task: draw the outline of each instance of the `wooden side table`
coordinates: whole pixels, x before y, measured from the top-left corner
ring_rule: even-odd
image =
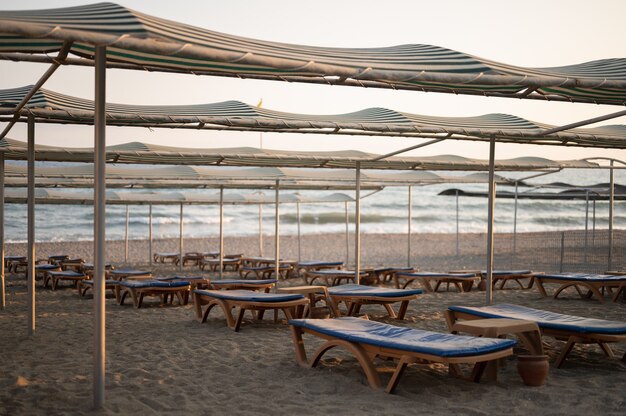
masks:
[[[452,333],[463,332],[478,336],[496,338],[500,338],[510,334],[516,335],[531,355],[544,355],[541,337],[541,333],[537,324],[533,321],[503,318],[495,319],[484,319],[461,321],[456,322],[451,329]],[[488,363],[486,370],[488,380],[497,381],[497,361]]]
[[[300,286],[284,287],[278,288],[278,293],[292,293],[306,295],[309,299],[309,316],[311,312],[321,295],[327,306],[332,317],[336,317],[340,316],[335,304],[331,300],[329,296],[327,286],[306,285],[308,286]]]

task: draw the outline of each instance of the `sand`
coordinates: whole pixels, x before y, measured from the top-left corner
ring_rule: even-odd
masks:
[[[498,381],[474,383],[449,377],[443,365],[415,365],[406,371],[394,396],[370,389],[356,361],[349,355],[339,350],[326,355],[322,365],[315,369],[303,369],[296,364],[288,327],[268,320],[261,322],[245,321],[240,333],[235,333],[226,327],[219,311],[212,312],[209,322],[201,324],[195,320],[192,306],[160,306],[149,298],[142,309],[116,305],[114,299],[107,299],[106,406],[98,414],[295,414],[481,414],[546,415],[575,414],[623,414],[626,385],[626,362],[605,357],[597,346],[577,346],[561,370],[552,367],[546,385],[539,387],[525,387],[517,373],[514,357],[500,370]],[[92,299],[80,299],[74,290],[44,290],[37,286],[37,330],[35,336],[27,336],[26,284],[22,276],[8,276],[7,308],[0,315],[0,415],[21,415],[92,414]],[[558,300],[544,299],[534,290],[497,290],[494,296],[497,303],[513,303],[570,314],[626,321],[626,304],[583,300],[572,295]],[[410,306],[406,321],[397,324],[418,328],[447,332],[442,312],[451,304],[484,305],[484,292],[458,293],[425,294]],[[388,256],[395,262],[406,263],[406,246],[400,236],[367,237],[364,262],[378,266]],[[346,237],[340,235],[307,236],[306,258],[344,258]],[[56,243],[38,245],[38,256],[62,252],[91,259],[90,243]],[[432,262],[432,267],[459,266],[443,254],[437,263],[437,244],[445,244],[451,236],[440,236],[422,248],[422,261]],[[258,241],[250,238],[230,238],[226,250],[258,254]],[[131,260],[138,264],[147,260],[147,243],[131,241]],[[373,319],[394,324],[381,307],[369,306],[361,310]],[[124,260],[123,242],[108,244],[109,259]],[[548,356],[554,360],[563,343],[545,337]],[[206,249],[211,240],[185,241],[185,250]],[[178,241],[158,241],[154,247],[160,251],[175,251]],[[288,256],[297,255],[293,238],[284,238],[282,245]],[[318,339],[309,337],[305,339],[309,351],[321,344]],[[17,254],[23,247],[16,245],[7,247],[7,254]],[[176,271],[172,267],[155,270],[159,274],[170,274]],[[625,343],[614,347],[618,358],[624,353]],[[479,267],[470,255],[463,265]],[[284,284],[301,284],[302,280],[294,279]],[[196,268],[189,266],[187,272],[197,274]]]

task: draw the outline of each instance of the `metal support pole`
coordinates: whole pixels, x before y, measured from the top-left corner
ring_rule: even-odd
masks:
[[[99,410],[105,403],[105,354],[106,350],[105,303],[105,238],[106,214],[105,210],[106,198],[106,97],[106,46],[96,46],[95,53],[95,103],[94,124],[95,130],[94,157],[94,275],[93,294],[94,316],[94,376],[93,383],[94,407]]]
[[[584,250],[584,262],[586,265],[587,261],[588,239],[588,235],[589,209],[589,192],[590,191],[586,190],[585,205],[585,229]]]
[[[149,207],[149,262],[150,266],[152,266],[153,256],[153,249],[152,245],[153,235],[153,219],[152,204],[150,204]]]
[[[349,218],[348,207],[348,203],[347,201],[343,204],[345,204],[345,227],[346,233],[345,231],[346,237],[346,259],[345,261],[346,267],[349,263]]]
[[[609,246],[608,257],[608,270],[612,270],[613,250],[613,232],[614,210],[614,169],[613,171],[614,162],[612,159],[610,162],[610,190],[609,213],[609,229],[608,242]]]
[[[28,181],[27,198],[28,202],[27,211],[28,223],[27,230],[28,250],[27,248],[28,270],[27,274],[28,280],[28,298],[29,322],[28,331],[29,335],[33,335],[36,328],[36,304],[35,281],[35,190],[35,152],[34,148],[35,136],[35,124],[33,115],[29,115],[27,131],[28,140],[27,147],[28,151],[27,158]]]
[[[279,229],[280,221],[279,217],[280,213],[279,208],[279,201],[280,181],[276,179],[275,196],[275,274],[277,281],[279,277],[280,265],[280,234]],[[278,283],[274,287],[277,291]]]
[[[595,249],[595,241],[596,221],[596,201],[594,198],[593,203],[593,210],[592,229],[592,245]]]
[[[184,248],[183,250],[184,244],[184,221],[183,204],[180,204],[179,227],[179,269],[182,273],[183,269],[183,254]]]
[[[487,305],[491,305],[493,301],[493,293],[492,293],[494,250],[494,216],[496,192],[495,187],[496,187],[494,177],[495,163],[495,138],[491,137],[490,141],[489,162],[489,193],[488,216],[487,257],[486,278],[486,301]]]
[[[459,216],[459,192],[460,191],[456,190],[456,241],[456,252],[457,258],[460,254],[460,237]]]
[[[224,257],[224,228],[223,224],[224,216],[223,200],[224,190],[223,186],[220,186],[219,207],[219,216],[220,220],[219,231],[219,275],[220,281],[223,277],[223,269],[224,265],[223,261]]]
[[[259,205],[259,256],[262,257],[263,255],[263,205],[261,202]]]
[[[301,262],[301,224],[300,207],[300,203],[299,200],[296,204],[297,224],[298,247],[298,262]]]
[[[564,259],[565,251],[565,232],[561,232],[560,252],[560,260],[559,273],[562,273],[564,269],[563,268]]]
[[[355,280],[356,284],[360,284],[360,169],[360,162],[356,162],[356,179],[355,202]]]
[[[411,234],[412,212],[412,186],[408,186],[408,228],[407,251],[407,266],[410,267],[411,265]]]
[[[126,265],[128,263],[129,251],[129,205],[126,205],[126,211],[125,232],[125,261]]]
[[[517,255],[516,254],[516,239],[517,223],[518,201],[518,187],[519,181],[515,181],[515,188],[514,209],[513,230],[513,256]]]
[[[5,277],[4,258],[5,254],[4,245],[4,223],[5,219],[4,210],[4,192],[5,170],[5,161],[4,152],[0,152],[0,287],[0,309],[4,309],[6,306],[6,292]]]

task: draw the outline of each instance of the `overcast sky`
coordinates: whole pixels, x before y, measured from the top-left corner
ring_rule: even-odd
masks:
[[[227,0],[177,1],[123,0],[120,4],[145,13],[226,33],[266,40],[321,46],[354,47],[377,47],[411,43],[431,44],[510,64],[531,67],[545,67],[575,64],[597,59],[626,57],[626,1],[614,0],[579,1],[534,0],[516,1],[458,0],[416,1],[318,0],[313,2],[268,0],[262,1]],[[107,101],[134,104],[187,104],[239,100],[256,106],[261,98],[265,108],[297,113],[334,114],[378,106],[411,113],[441,116],[471,116],[497,112],[517,115],[531,120],[560,125],[618,111],[623,107],[464,96],[408,91],[396,91],[194,76],[109,70],[107,74]],[[188,131],[108,127],[107,144],[114,144],[138,140],[152,143],[194,147],[259,146],[260,133]],[[374,138],[263,133],[265,148],[313,150],[354,149],[383,153],[420,143],[417,139]],[[498,144],[496,158],[536,155],[556,159],[569,159],[593,156],[608,156],[626,159],[626,151]],[[43,87],[76,96],[93,99],[93,68],[61,67]],[[41,125],[37,127],[37,143],[84,147],[93,145],[93,127]],[[46,69],[48,65],[0,61],[0,88],[10,88],[34,83]],[[451,140],[408,153],[418,155],[455,154],[479,158],[488,158],[487,144]],[[0,9],[32,9],[71,6],[90,3],[85,1],[57,0],[43,1],[1,2]],[[26,140],[26,127],[21,125],[13,128],[8,137]],[[626,124],[625,116],[603,124]]]

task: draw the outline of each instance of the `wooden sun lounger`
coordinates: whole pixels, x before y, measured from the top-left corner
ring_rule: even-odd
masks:
[[[445,284],[448,292],[451,284],[456,288],[458,292],[470,292],[474,284],[480,282],[481,278],[475,274],[471,273],[462,274],[448,273],[424,272],[408,273],[400,272],[395,274],[394,281],[396,288],[406,289],[413,281],[418,281],[427,292],[437,292],[441,285]]]
[[[88,276],[82,273],[69,270],[64,271],[54,271],[48,272],[47,276],[51,281],[51,286],[52,290],[56,290],[60,281],[68,281],[72,282],[73,287],[77,286],[78,281],[88,279]],[[44,286],[47,286],[47,282],[44,282]]]
[[[35,266],[35,275],[36,279],[41,279],[44,287],[47,287],[49,280],[50,282],[49,272],[56,272],[61,271],[61,267],[56,264],[51,264],[45,263],[47,264],[39,264]]]
[[[417,299],[417,295],[424,292],[420,289],[394,289],[379,287],[374,287],[363,285],[348,284],[328,288],[328,293],[330,298],[334,305],[334,310],[338,311],[338,303],[344,302],[348,309],[347,314],[350,316],[358,314],[362,305],[369,304],[373,304],[382,305],[387,311],[390,317],[402,320],[406,313],[409,301]],[[398,302],[401,303],[397,316],[391,305]]]
[[[116,269],[110,271],[109,274],[111,279],[120,281],[125,280],[141,280],[152,279],[152,272],[144,270],[124,269]]]
[[[304,275],[306,285],[312,285],[317,280],[323,281],[326,286],[334,286],[339,285],[343,281],[355,283],[355,271],[339,269],[323,269],[319,270],[315,270],[307,271]],[[360,271],[360,278],[367,276],[368,272]]]
[[[505,339],[483,338],[446,334],[402,327],[351,317],[333,319],[298,319],[290,321],[297,364],[307,368],[316,367],[325,353],[335,347],[342,347],[354,355],[364,372],[370,386],[375,389],[382,388],[381,380],[373,362],[376,357],[398,360],[397,367],[386,387],[386,393],[393,393],[407,365],[424,361],[449,364],[450,374],[460,376],[461,372],[458,365],[466,363],[475,365],[470,379],[476,382],[480,380],[487,362],[512,355],[515,341]],[[307,359],[303,338],[304,332],[328,340],[315,351],[311,360]]]
[[[306,272],[313,271],[329,269],[342,269],[344,265],[343,261],[333,261],[329,262],[323,261],[300,261],[295,266],[298,276],[303,276]]]
[[[418,271],[418,269],[411,267],[383,267],[373,269],[373,274],[376,278],[375,285],[387,283],[387,282],[394,281],[397,273],[413,273]]]
[[[502,318],[520,319],[536,322],[540,329],[542,335],[551,336],[558,340],[567,341],[555,363],[556,368],[561,367],[576,343],[591,344],[598,344],[606,355],[610,357],[614,356],[608,343],[621,342],[626,342],[626,323],[600,319],[596,319],[567,315],[510,304],[502,304],[498,305],[478,307],[449,306],[446,315],[447,324],[451,330],[456,320],[469,319]],[[622,359],[626,363],[626,351]]]
[[[221,280],[214,280],[209,283],[209,288],[215,290],[243,290],[262,291],[269,294],[270,289],[277,283],[277,279],[223,279]]]
[[[580,297],[588,299],[594,297],[602,303],[604,302],[604,290],[610,291],[616,289],[615,293],[613,293],[612,301],[616,302],[620,295],[622,288],[626,287],[626,276],[589,274],[569,274],[552,274],[536,275],[535,280],[537,284],[537,288],[543,297],[547,297],[548,294],[545,288],[545,284],[557,284],[560,286],[553,292],[553,298],[557,299],[560,294],[566,289],[572,287],[576,290]]]
[[[532,288],[535,279],[533,278],[540,273],[535,273],[530,270],[492,270],[492,287],[495,289],[498,282],[500,282],[500,285],[498,289],[503,289],[507,282],[511,281],[515,281],[519,285],[521,289],[528,289]],[[486,278],[486,271],[482,270],[481,273],[483,279]],[[524,280],[528,280],[528,283],[525,287],[522,281]]]
[[[273,265],[267,265],[263,266],[241,266],[239,269],[239,273],[242,278],[247,278],[250,274],[254,274],[257,279],[268,279],[275,275],[276,271],[276,267]],[[291,266],[284,264],[279,264],[279,277],[282,279],[286,279],[291,269]]]
[[[171,295],[172,302],[175,295],[178,299],[179,305],[183,305],[187,304],[189,290],[191,285],[186,281],[173,281],[149,280],[128,280],[124,281],[118,281],[116,287],[116,295],[119,305],[123,305],[127,295],[130,294],[135,308],[141,308],[144,296],[160,296],[162,305],[168,304],[168,299]]]
[[[262,320],[265,310],[282,310],[288,320],[297,317],[298,311],[304,310],[304,307],[309,304],[309,300],[302,295],[296,294],[278,294],[257,292],[246,290],[196,290],[193,292],[196,317],[200,317],[200,322],[205,322],[211,310],[216,306],[220,306],[226,319],[228,326],[236,332],[239,331],[245,311],[248,310],[257,312],[256,319]],[[233,309],[239,308],[236,319],[233,315]],[[207,305],[204,311],[201,310],[204,305]]]
[[[220,259],[206,259],[201,261],[199,266],[201,270],[205,270],[208,266],[210,271],[217,272],[220,266]],[[223,258],[222,261],[223,268],[225,271],[229,267],[234,271],[238,271],[240,267],[241,263],[241,258]]]
[[[153,261],[156,263],[161,263],[163,264],[168,263],[177,264],[180,260],[180,253],[154,253],[153,256]]]
[[[78,282],[77,287],[79,297],[85,297],[87,292],[93,288],[93,283],[94,283],[93,279],[86,279]],[[109,280],[111,279],[105,281],[105,290],[111,290],[112,295],[117,299],[118,293],[116,287],[119,282],[115,280]]]

